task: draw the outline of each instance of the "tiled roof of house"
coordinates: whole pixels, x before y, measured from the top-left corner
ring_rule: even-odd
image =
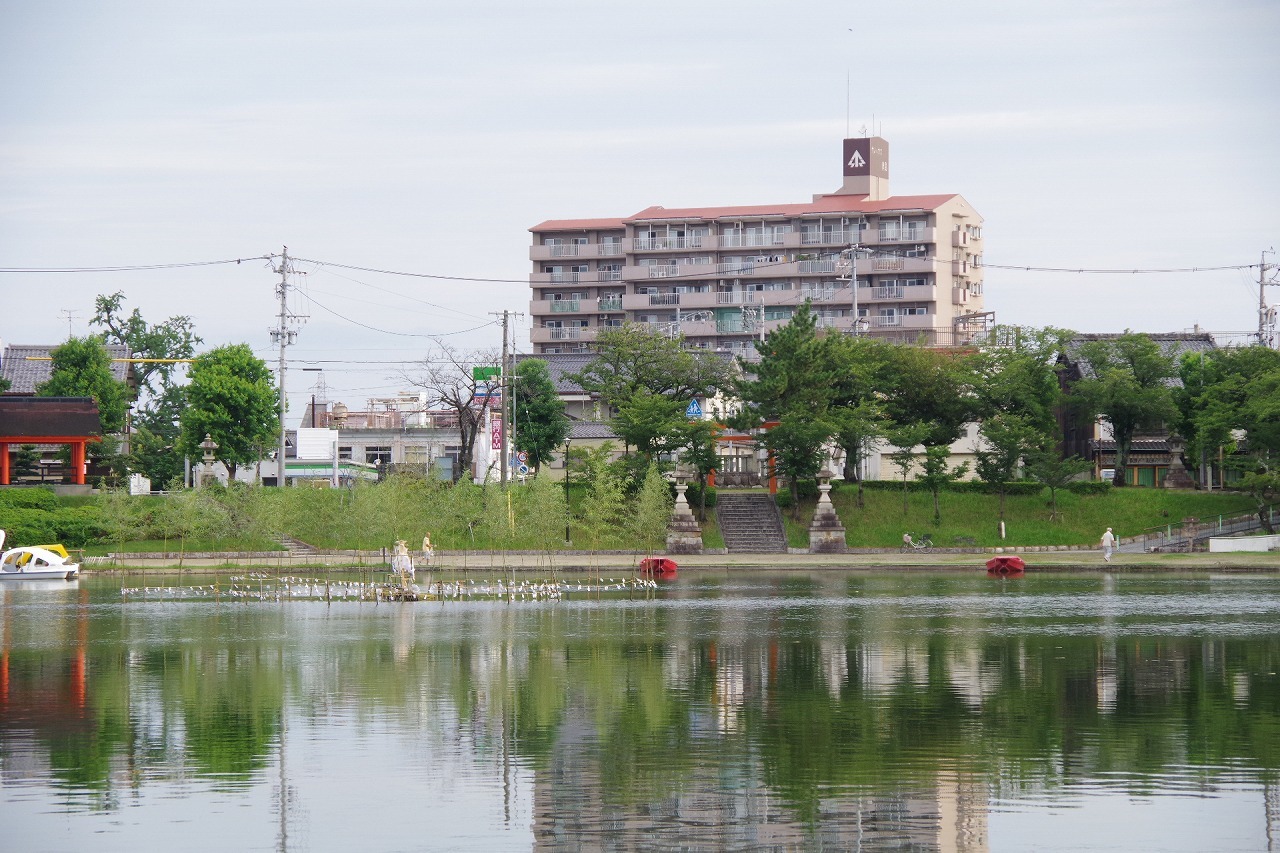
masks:
[[[607,424],[599,421],[570,421],[570,436],[572,440],[616,439],[617,435]]]
[[[1190,352],[1208,352],[1216,349],[1217,345],[1212,335],[1206,332],[1172,332],[1168,333],[1141,333],[1159,346],[1163,353],[1176,361],[1184,354]],[[1066,345],[1067,358],[1078,368],[1082,376],[1094,376],[1092,365],[1082,359],[1080,355],[1080,347],[1086,343],[1096,341],[1115,340],[1122,337],[1122,333],[1081,333],[1074,336]],[[1175,377],[1167,383],[1173,386],[1178,386],[1182,383]]]
[[[9,380],[11,386],[5,394],[12,396],[29,396],[35,394],[36,387],[49,379],[52,372],[52,362],[45,360],[29,360],[29,357],[48,358],[57,345],[33,345],[11,344],[6,346],[0,360],[0,377]],[[112,375],[119,381],[129,382],[130,362],[114,359],[128,359],[131,355],[127,346],[110,344],[105,347],[112,361],[111,366]]]
[[[581,372],[597,355],[592,352],[577,352],[571,353],[520,354],[516,356],[516,361],[520,362],[531,359],[541,360],[547,363],[550,377],[559,395],[583,395],[587,393],[578,384],[567,379],[567,374]]]

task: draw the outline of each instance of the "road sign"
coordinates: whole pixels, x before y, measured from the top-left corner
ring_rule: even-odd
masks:
[[[475,366],[473,369],[473,380],[477,382],[492,380],[496,380],[500,375],[500,368],[496,366]]]
[[[528,463],[528,453],[525,451],[518,451],[516,454],[516,458],[519,463],[523,465]]]
[[[686,409],[686,417],[690,419],[699,419],[703,417],[703,411],[697,399],[696,398],[691,400]]]

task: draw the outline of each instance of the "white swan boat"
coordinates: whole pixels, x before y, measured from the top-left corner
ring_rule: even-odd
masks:
[[[62,545],[45,545],[16,547],[4,551],[0,556],[0,581],[13,580],[63,579],[72,580],[78,576],[80,567],[78,563],[70,562],[70,556]],[[5,531],[0,530],[0,549],[5,542]]]

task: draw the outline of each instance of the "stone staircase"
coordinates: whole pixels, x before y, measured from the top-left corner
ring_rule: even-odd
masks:
[[[308,556],[315,553],[316,549],[300,540],[287,536],[281,536],[281,541],[283,546],[288,552],[290,557]]]
[[[756,493],[733,494],[722,491],[717,493],[716,514],[728,553],[787,553],[787,543],[780,511],[771,495]]]

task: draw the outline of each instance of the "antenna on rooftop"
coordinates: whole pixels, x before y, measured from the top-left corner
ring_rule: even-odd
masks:
[[[71,309],[62,309],[59,313],[68,323],[68,340],[72,339],[72,321],[79,318],[80,314],[79,312]]]

